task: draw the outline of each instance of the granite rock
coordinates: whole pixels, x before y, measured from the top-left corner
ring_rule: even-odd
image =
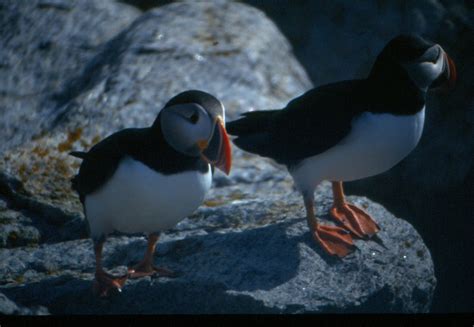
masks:
[[[0,314],[3,315],[48,315],[49,313],[47,309],[43,307],[28,308],[19,306],[15,303],[6,297],[4,294],[0,293]]]
[[[193,226],[185,221],[162,236],[155,257],[156,263],[174,270],[178,273],[177,279],[150,277],[128,281],[122,292],[105,299],[96,298],[91,291],[94,265],[91,240],[78,240],[30,248],[0,249],[0,275],[5,276],[5,284],[0,287],[1,291],[14,301],[26,306],[44,306],[53,314],[214,313],[285,313],[362,312],[428,312],[433,291],[436,284],[430,253],[412,226],[387,212],[383,207],[363,198],[350,198],[373,215],[382,229],[377,238],[371,241],[356,241],[357,251],[343,260],[328,257],[311,239],[306,222],[301,198],[296,192],[263,200],[243,198],[222,206],[202,208],[189,219],[200,223]],[[147,242],[141,237],[110,237],[106,243],[104,255],[106,267],[114,268],[115,273],[121,272],[141,259]],[[317,190],[317,201],[322,223],[329,224],[327,212],[331,203],[330,183],[323,183]],[[216,227],[215,218],[221,217]]]
[[[52,97],[64,87],[67,80],[81,73],[85,65],[99,50],[101,45],[117,34],[138,16],[139,11],[130,6],[111,0],[100,1],[88,0],[67,1],[63,0],[7,0],[0,3],[0,23],[2,27],[0,35],[0,106],[0,140],[0,152],[28,141],[44,131],[43,123],[55,115],[54,108],[49,103]]]
[[[187,89],[199,89],[212,93],[224,102],[228,119],[253,108],[268,108],[282,106],[290,99],[311,87],[305,72],[291,54],[291,47],[272,22],[257,10],[242,4],[221,1],[216,3],[175,3],[145,13],[116,37],[107,43],[102,51],[88,63],[81,76],[71,79],[61,94],[57,96],[52,113],[46,119],[42,136],[6,152],[0,160],[0,172],[6,175],[5,179],[17,181],[3,186],[11,201],[20,201],[24,207],[37,212],[52,211],[54,216],[61,220],[74,220],[78,212],[82,210],[77,197],[70,188],[70,179],[77,171],[80,161],[67,155],[69,151],[87,149],[100,139],[117,130],[127,127],[140,127],[150,125],[166,101],[177,93]],[[22,190],[15,192],[10,185]],[[252,33],[257,28],[259,33]]]

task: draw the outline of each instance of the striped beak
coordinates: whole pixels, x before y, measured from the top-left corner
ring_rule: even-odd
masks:
[[[453,60],[445,53],[445,58],[448,68],[448,75],[449,73],[448,80],[448,86],[449,88],[453,88],[455,84],[457,77],[456,67]]]
[[[455,85],[457,78],[457,74],[456,67],[453,60],[449,56],[446,52],[443,53],[444,59],[444,64],[443,73],[431,84],[430,88],[439,88],[445,91],[451,90]]]
[[[217,168],[224,172],[225,174],[229,175],[231,169],[232,159],[231,146],[229,138],[224,126],[223,119],[219,116],[215,120],[216,125],[212,136],[209,142],[203,141],[198,142],[198,145],[201,150],[201,157],[207,162],[213,165]]]

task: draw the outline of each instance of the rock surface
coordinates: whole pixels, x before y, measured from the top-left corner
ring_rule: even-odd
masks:
[[[42,132],[41,123],[55,113],[47,102],[54,93],[60,91],[68,79],[81,73],[85,65],[99,50],[101,45],[113,37],[133,21],[139,14],[138,10],[112,0],[82,0],[78,1],[62,0],[5,0],[0,5],[0,49],[0,114],[1,118],[0,123],[0,151],[29,140],[32,136]]]
[[[81,210],[76,195],[71,193],[69,180],[78,168],[79,162],[66,154],[72,149],[79,150],[86,149],[111,132],[127,127],[142,127],[150,125],[165,102],[174,95],[184,90],[194,88],[212,93],[225,103],[227,118],[235,118],[238,113],[254,108],[267,108],[283,106],[290,99],[311,87],[305,72],[292,56],[289,44],[270,20],[264,18],[262,13],[248,6],[222,2],[218,5],[176,3],[142,15],[128,28],[106,45],[104,50],[92,59],[80,77],[72,80],[62,94],[57,96],[53,116],[49,116],[42,136],[6,152],[0,162],[0,170],[23,183],[21,189],[14,194],[27,196],[33,210],[42,212],[52,205],[59,216],[63,215],[74,218],[74,213]],[[254,29],[260,30],[258,34],[253,33]]]
[[[194,228],[185,221],[163,236],[157,251],[155,262],[179,272],[178,278],[145,278],[127,282],[122,293],[105,300],[94,297],[91,291],[94,267],[91,241],[87,240],[65,242],[33,248],[19,248],[12,250],[0,250],[0,273],[9,283],[1,288],[6,295],[24,305],[45,306],[54,314],[208,313],[307,313],[330,312],[428,312],[435,283],[430,255],[419,236],[409,224],[391,215],[382,207],[362,198],[354,198],[354,202],[366,208],[377,220],[382,229],[378,241],[357,241],[358,251],[343,260],[329,258],[315,245],[308,232],[300,196],[295,193],[288,196],[274,196],[264,200],[256,199],[235,200],[223,206],[202,208],[188,220],[200,222]],[[141,237],[108,238],[104,256],[106,266],[125,270],[124,265],[132,265],[141,259],[146,243]],[[317,190],[319,209],[325,213],[331,205],[330,183],[325,183]]]
[[[4,294],[0,293],[0,314],[3,315],[48,315],[49,313],[47,309],[43,307],[32,308],[32,309],[24,307],[19,306],[6,297]]]
[[[94,266],[91,242],[85,238],[87,231],[77,196],[70,190],[69,179],[77,170],[79,163],[66,155],[68,151],[86,149],[103,137],[119,128],[149,125],[165,102],[173,95],[186,89],[201,89],[214,94],[224,102],[228,119],[253,108],[279,108],[312,86],[305,72],[294,58],[290,46],[273,23],[259,11],[243,4],[217,1],[212,3],[173,3],[145,13],[106,44],[88,63],[80,76],[73,76],[50,104],[53,114],[45,118],[42,135],[19,146],[12,146],[0,159],[0,228],[0,237],[5,247],[0,250],[0,290],[19,306],[47,308],[51,314],[156,313],[273,313],[358,312],[428,312],[436,283],[430,253],[413,227],[368,199],[355,197],[351,199],[371,212],[384,230],[372,241],[357,241],[358,251],[342,261],[330,258],[311,241],[305,221],[302,200],[292,189],[292,182],[288,174],[262,159],[234,149],[234,163],[230,177],[216,172],[213,188],[198,211],[164,234],[158,247],[155,262],[180,272],[178,279],[145,278],[128,282],[122,294],[99,300],[91,293]],[[145,240],[139,236],[124,237],[110,237],[105,248],[105,266],[121,271],[142,258]],[[331,202],[329,184],[324,183],[316,191],[317,210],[324,221]],[[16,228],[16,244],[8,240],[12,228]]]

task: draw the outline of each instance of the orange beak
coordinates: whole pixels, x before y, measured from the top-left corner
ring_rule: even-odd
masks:
[[[430,88],[438,89],[445,93],[453,89],[455,85],[457,78],[457,74],[456,67],[453,60],[449,56],[446,52],[443,51],[444,61],[443,73],[431,84]]]
[[[448,80],[448,88],[453,88],[455,84],[457,78],[457,74],[456,67],[453,60],[445,53],[444,53],[446,60],[448,64],[449,75]]]
[[[213,135],[208,145],[203,143],[197,145],[203,150],[201,155],[204,160],[213,165],[217,168],[224,172],[225,174],[229,175],[231,169],[232,159],[232,154],[230,141],[222,120],[219,116],[216,120],[216,127]]]

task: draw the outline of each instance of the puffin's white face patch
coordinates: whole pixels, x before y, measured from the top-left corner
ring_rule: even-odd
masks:
[[[423,61],[422,57],[420,61],[409,63],[403,64],[403,66],[412,80],[420,89],[425,90],[436,80],[443,71],[444,65],[444,51],[438,46],[440,50],[439,55],[435,63],[427,61]]]
[[[113,176],[105,185],[95,192],[87,196],[85,201],[86,213],[91,229],[92,236],[99,236],[103,233],[107,234],[114,230],[127,233],[138,233],[155,232],[172,228],[180,221],[197,209],[204,199],[206,193],[212,185],[212,173],[210,168],[206,174],[196,171],[190,171],[169,175],[164,175],[129,157],[122,159]]]
[[[194,156],[199,156],[200,152],[196,145],[199,140],[209,140],[212,135],[213,125],[211,118],[204,108],[197,104],[193,103],[188,103],[171,106],[164,108],[161,114],[161,128],[166,141],[170,145],[177,151],[184,154]]]

